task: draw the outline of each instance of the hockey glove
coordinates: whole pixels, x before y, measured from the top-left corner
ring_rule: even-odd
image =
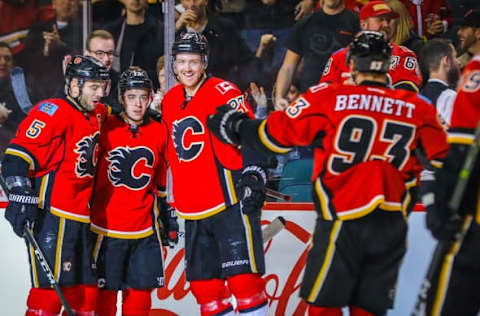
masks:
[[[234,110],[230,105],[224,105],[217,108],[217,112],[209,117],[207,121],[207,126],[219,140],[225,143],[233,145],[240,145],[239,132],[239,128],[241,123],[246,119],[248,119],[248,117],[245,113]]]
[[[434,193],[428,193],[423,196],[422,201],[423,202],[427,212],[426,217],[426,223],[427,227],[431,232],[434,237],[438,240],[454,241],[458,239],[461,233],[462,219],[458,214],[453,214],[446,204],[434,203]]]
[[[162,239],[164,239],[167,241],[165,245],[173,246],[172,247],[178,243],[178,239],[179,225],[178,225],[176,212],[174,208],[167,204],[166,208],[161,210],[160,217],[163,229]]]
[[[8,198],[9,202],[5,211],[5,217],[11,224],[16,235],[23,238],[24,230],[26,223],[30,227],[32,227],[38,215],[38,197],[31,188],[30,179],[23,177],[7,177],[6,182],[9,191]]]
[[[241,211],[245,214],[260,212],[266,198],[265,189],[267,178],[267,174],[266,169],[259,165],[249,165],[243,169],[241,177],[237,183],[236,188],[239,195],[241,197],[240,204]]]

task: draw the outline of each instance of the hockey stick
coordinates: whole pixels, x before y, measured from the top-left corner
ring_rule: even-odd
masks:
[[[268,197],[274,198],[278,200],[285,201],[287,202],[291,200],[291,196],[289,195],[283,194],[279,192],[269,188],[266,188],[266,192],[265,192]]]
[[[282,230],[285,226],[286,221],[285,220],[282,216],[278,216],[269,224],[262,230],[262,239],[264,244],[269,241]],[[185,232],[183,231],[179,231],[178,233],[178,237],[180,238],[184,238],[185,236]]]
[[[262,239],[264,244],[268,242],[284,228],[286,223],[285,219],[281,216],[278,216],[265,228],[262,231]]]
[[[463,235],[459,233],[455,241],[441,240],[437,244],[425,277],[420,288],[414,308],[411,315],[414,316],[423,316],[427,301],[427,294],[431,287],[433,279],[441,265],[446,255],[453,244],[455,242],[462,239]],[[449,208],[451,211],[453,216],[457,214],[465,192],[467,184],[469,180],[479,151],[480,131],[480,121],[479,121],[475,130],[473,141],[469,148],[464,162],[460,170],[452,196],[449,202]]]
[[[11,74],[11,83],[14,94],[17,101],[20,107],[26,115],[33,106],[33,105],[28,95],[25,80],[23,69],[17,66],[12,69]]]
[[[35,238],[29,228],[29,223],[27,223],[24,228],[24,236],[28,243],[33,247],[35,255],[50,284],[54,289],[57,294],[60,301],[64,308],[64,309],[68,316],[75,316],[71,308],[66,299],[61,291],[60,287],[56,281],[54,275],[50,266],[43,252],[37,242]],[[0,176],[0,184],[6,195],[8,196],[8,188],[5,183],[2,176]]]

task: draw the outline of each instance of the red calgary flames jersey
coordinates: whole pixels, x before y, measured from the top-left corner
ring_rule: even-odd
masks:
[[[30,175],[36,179],[37,189],[39,186],[39,205],[41,209],[49,210],[55,215],[86,223],[90,222],[88,202],[91,196],[97,158],[100,127],[107,114],[107,109],[103,104],[99,104],[93,112],[82,112],[66,99],[48,99],[37,104],[19,126],[16,136],[11,142],[5,154],[15,155],[25,160],[29,165]]]
[[[152,215],[158,216],[158,212],[154,190],[165,198],[165,190],[166,168],[165,155],[167,136],[167,132],[165,124],[152,120],[132,131],[130,125],[126,123],[115,115],[111,115],[102,129],[99,146],[99,159],[95,184],[94,196],[91,207],[91,230],[97,233],[116,238],[141,238],[152,234]]]
[[[285,152],[295,145],[315,144],[313,178],[315,195],[324,219],[330,220],[338,218],[342,220],[354,219],[365,215],[377,208],[388,211],[407,211],[411,201],[410,193],[408,189],[416,185],[416,179],[421,167],[413,151],[421,145],[427,157],[434,165],[440,166],[441,162],[435,160],[443,157],[448,149],[445,132],[440,124],[434,107],[415,93],[374,86],[356,86],[320,84],[311,88],[284,111],[273,112],[259,127],[259,138],[266,147],[272,151],[279,153]]]
[[[473,143],[474,132],[480,118],[480,55],[476,55],[464,69],[461,82],[454,105],[448,139],[450,143],[469,144]]]
[[[240,151],[235,147],[221,143],[208,129],[206,123],[208,116],[215,113],[217,107],[228,104],[240,111],[251,113],[250,107],[246,103],[241,92],[234,84],[215,77],[209,77],[203,84],[193,97],[187,103],[183,86],[180,84],[172,88],[166,95],[162,103],[162,115],[168,127],[170,140],[168,144],[168,161],[172,176],[174,205],[181,217],[189,219],[197,219],[204,218],[217,213],[238,202],[234,187],[235,171],[241,170],[243,162]]]
[[[394,87],[401,84],[410,84],[417,92],[422,83],[422,78],[415,53],[407,48],[391,42],[392,48],[392,53],[390,67],[388,74],[391,85]],[[348,50],[348,46],[339,50],[330,57],[324,69],[320,83],[342,84],[351,77],[348,65],[347,66],[346,58]]]

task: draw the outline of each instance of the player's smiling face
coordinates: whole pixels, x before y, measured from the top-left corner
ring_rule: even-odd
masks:
[[[149,91],[142,89],[130,89],[125,92],[122,99],[122,103],[126,114],[128,118],[135,122],[141,122],[147,109],[149,101]]]
[[[175,67],[175,71],[180,82],[184,85],[186,89],[194,89],[201,82],[203,74],[206,68],[201,56],[202,55],[191,53],[180,53],[182,54],[177,54],[174,65]]]

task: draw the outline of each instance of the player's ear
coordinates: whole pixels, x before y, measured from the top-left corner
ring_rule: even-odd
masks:
[[[80,94],[80,89],[78,83],[78,79],[76,78],[72,78],[70,82],[70,87],[69,85],[70,91],[70,95],[75,98],[79,96]]]

